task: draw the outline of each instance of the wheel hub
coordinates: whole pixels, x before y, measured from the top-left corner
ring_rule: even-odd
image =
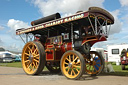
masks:
[[[29,58],[30,62],[32,62],[33,58],[33,54],[32,56],[31,52]]]
[[[72,63],[70,63],[67,65],[71,68],[72,67]]]

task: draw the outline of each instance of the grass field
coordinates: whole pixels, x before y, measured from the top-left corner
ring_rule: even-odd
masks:
[[[120,65],[118,66],[114,64],[116,63],[112,63],[113,68],[115,72],[113,73],[103,73],[103,75],[108,75],[121,76],[128,76],[128,66],[126,66],[126,70],[122,70]],[[0,63],[0,66],[13,67],[23,68],[22,67],[22,66],[21,62],[15,62],[11,63]],[[44,70],[47,70],[45,66]]]
[[[112,63],[113,68],[115,72],[113,73],[107,73],[105,74],[109,75],[122,76],[128,76],[128,64],[125,69],[127,70],[122,70],[121,67],[121,65],[118,65],[118,66],[114,63]]]
[[[0,66],[13,67],[23,68],[22,67],[22,66],[21,62],[14,62],[10,63],[0,63]]]

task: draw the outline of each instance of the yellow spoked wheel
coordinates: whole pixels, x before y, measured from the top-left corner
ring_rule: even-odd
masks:
[[[73,50],[69,50],[71,51],[66,51],[68,52],[64,53],[61,59],[61,64],[60,62],[61,70],[64,76],[65,75],[67,78],[72,79],[76,79],[80,78],[85,71],[85,62],[83,56],[78,52]]]
[[[34,75],[40,74],[42,71],[44,67],[46,59],[45,58],[45,53],[44,48],[41,43],[37,42],[28,42],[24,47],[22,53],[22,66],[24,70],[27,74]]]
[[[103,58],[98,52],[94,51],[90,51],[90,56],[85,58],[86,67],[85,65],[86,72],[87,74],[96,75],[97,75],[102,72],[102,71],[104,67],[104,62]]]

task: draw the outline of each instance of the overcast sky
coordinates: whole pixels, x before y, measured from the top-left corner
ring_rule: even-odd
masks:
[[[15,30],[21,28],[26,28],[30,26],[30,22],[37,19],[54,13],[59,12],[63,18],[64,17],[75,13],[79,10],[87,11],[90,6],[95,6],[103,8],[110,12],[114,17],[115,19],[115,24],[112,26],[109,38],[108,37],[108,41],[99,43],[96,44],[95,47],[101,47],[106,48],[106,45],[119,44],[124,43],[128,43],[128,4],[128,0],[1,0],[0,3],[0,46],[2,46],[7,50],[12,50],[21,51],[24,45],[24,44],[19,37],[15,35]]]

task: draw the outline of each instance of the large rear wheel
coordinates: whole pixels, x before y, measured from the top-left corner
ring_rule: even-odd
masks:
[[[24,46],[22,53],[22,66],[24,70],[26,73],[27,74],[32,75],[36,75],[41,73],[45,65],[45,61],[46,61],[44,48],[42,44],[38,42],[31,42],[33,41],[29,42]]]
[[[104,67],[104,62],[103,58],[98,52],[94,51],[90,51],[90,56],[89,54],[87,58],[85,55],[85,59],[86,67],[85,65],[86,72],[87,74],[91,74],[92,76],[95,75],[93,76],[97,75],[103,71]]]
[[[61,59],[61,63],[60,63],[62,74],[63,72],[63,75],[70,79],[79,79],[85,71],[85,62],[83,56],[81,55],[82,54],[77,51],[71,50],[69,51],[68,51],[65,53],[63,55]]]

